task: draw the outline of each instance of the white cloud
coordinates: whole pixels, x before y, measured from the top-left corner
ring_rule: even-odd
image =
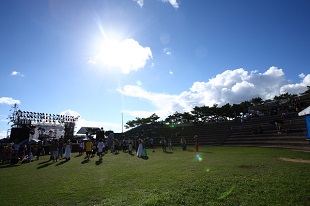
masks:
[[[0,139],[6,138],[7,136],[7,131],[0,131]]]
[[[310,74],[306,75],[302,74],[304,75],[299,75],[302,80],[300,83],[293,84],[289,84],[285,85],[280,88],[280,93],[284,93],[288,92],[289,93],[296,94],[301,93],[305,91],[308,85],[309,87],[310,83]]]
[[[127,85],[122,89],[118,91],[122,94],[131,97],[138,98],[149,101],[155,107],[155,111],[125,111],[126,113],[135,117],[144,117],[139,115],[150,115],[154,113],[163,118],[177,111],[180,112],[190,112],[196,106],[211,106],[214,104],[221,106],[228,103],[233,104],[237,104],[243,101],[251,100],[252,98],[259,97],[263,99],[272,99],[275,95],[279,95],[283,93],[298,94],[304,92],[310,84],[310,74],[304,76],[300,75],[302,79],[300,83],[293,84],[286,80],[284,72],[280,69],[276,67],[271,67],[263,73],[259,73],[256,71],[249,72],[241,68],[233,70],[228,70],[205,82],[194,82],[189,91],[185,91],[178,95],[173,95],[149,92],[138,86]]]
[[[60,112],[60,115],[72,116],[76,117],[80,117],[81,116],[78,112],[71,110],[66,110],[62,112]]]
[[[102,66],[110,68],[119,68],[124,74],[144,68],[144,67],[149,59],[152,59],[152,53],[150,48],[141,46],[138,42],[133,39],[126,39],[122,42],[110,39],[106,39],[102,44],[100,53],[90,58],[88,62],[90,64]]]
[[[125,113],[133,117],[134,117],[146,118],[150,116],[155,112],[147,111],[134,111],[124,110],[123,113]]]
[[[21,77],[25,76],[21,73],[16,71],[14,71],[10,73],[12,74],[10,75],[15,76],[23,76]]]
[[[139,6],[142,7],[143,7],[144,3],[144,0],[133,0],[136,1]]]
[[[302,72],[300,75],[299,73],[299,78],[303,79],[305,76],[304,72],[303,74]]]
[[[179,7],[179,5],[176,0],[162,0],[162,2],[168,2],[176,9],[180,8]]]
[[[169,2],[173,7],[177,9],[178,7],[179,9],[179,5],[176,0],[160,0],[163,2]],[[143,7],[144,3],[144,0],[135,0],[133,1],[137,2],[137,4],[141,7]]]
[[[0,100],[0,104],[6,104],[11,105],[16,104],[20,104],[20,100],[15,100],[10,97],[1,97]]]

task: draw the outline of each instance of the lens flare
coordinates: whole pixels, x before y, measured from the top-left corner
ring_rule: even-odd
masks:
[[[202,159],[201,155],[197,154],[196,153],[196,157],[200,163],[202,160]]]
[[[222,199],[226,197],[230,194],[231,194],[234,189],[235,189],[236,185],[233,185],[229,190],[221,194],[219,198],[217,199]]]
[[[138,81],[137,79],[136,84],[141,87],[142,85],[142,83],[139,79]]]

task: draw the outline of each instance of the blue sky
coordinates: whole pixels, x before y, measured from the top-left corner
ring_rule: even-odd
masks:
[[[74,0],[27,0],[11,0],[0,2],[0,56],[0,138],[4,138],[10,126],[7,119],[12,105],[17,102],[19,109],[27,111],[80,116],[77,126],[95,126],[102,127],[106,130],[122,131],[122,113],[124,123],[137,117],[147,117],[154,113],[163,118],[176,111],[185,112],[196,106],[212,106],[215,102],[220,106],[227,103],[234,104],[256,97],[268,99],[285,92],[296,94],[305,91],[310,84],[310,1],[306,0],[184,0],[94,0],[90,1]]]

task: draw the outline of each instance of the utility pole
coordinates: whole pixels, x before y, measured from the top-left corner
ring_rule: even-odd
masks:
[[[122,114],[122,136],[123,134],[123,112]]]

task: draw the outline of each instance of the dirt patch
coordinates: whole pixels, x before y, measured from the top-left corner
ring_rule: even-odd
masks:
[[[306,163],[310,164],[310,160],[299,159],[287,158],[280,157],[279,159],[283,161],[295,162],[302,163]]]

